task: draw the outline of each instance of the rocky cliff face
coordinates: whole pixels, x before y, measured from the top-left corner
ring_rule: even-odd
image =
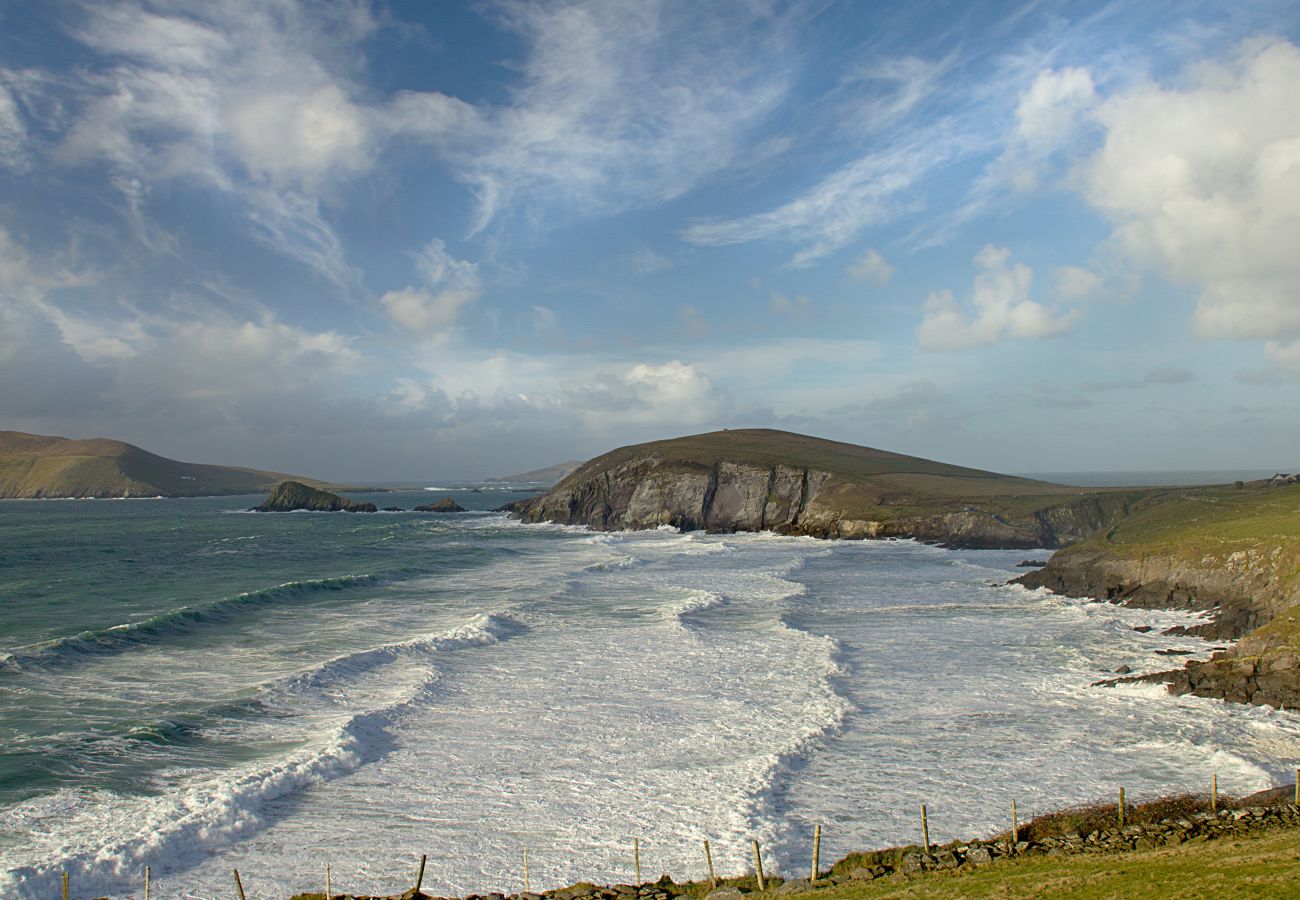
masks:
[[[1212,639],[1235,639],[1273,620],[1283,610],[1300,603],[1300,584],[1294,583],[1280,547],[1260,547],[1233,552],[1225,561],[1210,559],[1193,561],[1173,554],[1122,555],[1102,545],[1089,544],[1072,547],[1057,553],[1045,568],[1023,575],[1015,581],[1029,588],[1046,587],[1059,594],[1109,601],[1142,608],[1200,610],[1214,613],[1208,622],[1187,631]]]
[[[795,528],[811,497],[815,496],[828,473],[783,466],[762,467],[724,462],[711,466],[650,458],[636,459],[587,479],[569,480],[545,495],[515,504],[526,522],[550,521],[586,525],[597,530],[642,529],[670,525],[687,530],[733,531],[788,530]]]
[[[1015,580],[1028,587],[1046,587],[1058,593],[1145,608],[1202,610],[1211,614],[1206,624],[1178,630],[1218,640],[1242,638],[1231,650],[1217,653],[1209,660],[1191,660],[1181,669],[1115,680],[1165,683],[1172,693],[1196,695],[1233,702],[1300,708],[1300,650],[1295,641],[1300,632],[1300,580],[1295,577],[1294,547],[1282,542],[1260,541],[1220,557],[1189,558],[1173,550],[1127,555],[1103,544],[1088,543],[1057,552],[1046,567]]]
[[[911,538],[965,548],[1024,548],[1055,547],[1087,536],[1128,511],[1124,497],[1082,497],[1078,504],[1064,504],[1010,518],[974,505],[954,503],[921,513],[905,514],[881,507],[879,516],[847,515],[845,497],[859,488],[841,477],[817,468],[719,461],[711,465],[645,455],[587,475],[580,471],[543,496],[511,504],[508,509],[527,521],[586,525],[596,530],[645,529],[667,524],[686,530],[724,532],[769,530],[785,534],[844,539]]]

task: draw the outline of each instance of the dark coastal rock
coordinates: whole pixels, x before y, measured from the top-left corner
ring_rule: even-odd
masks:
[[[828,539],[910,539],[957,548],[1054,548],[1078,541],[1114,524],[1152,491],[1086,491],[772,429],[725,430],[617,448],[584,464],[540,497],[505,507],[526,522],[582,525],[598,531],[650,529],[665,526],[718,533],[763,531]]]
[[[1017,568],[1040,568],[1048,565],[1047,561],[1030,559],[1026,559],[1017,564]]]
[[[1246,571],[1215,567],[1202,567],[1179,557],[1150,555],[1128,557],[1091,543],[1059,551],[1045,568],[1018,577],[1012,581],[1029,588],[1045,587],[1061,595],[1101,600],[1135,608],[1204,611],[1212,615],[1203,625],[1177,627],[1165,633],[1198,636],[1213,640],[1235,639],[1270,621],[1278,612],[1300,601],[1300,590],[1286,585],[1284,572],[1274,572],[1265,566]]]
[[[452,497],[448,496],[441,500],[428,504],[419,505],[414,508],[416,512],[448,513],[463,512],[467,511],[455,502]]]
[[[384,507],[382,511],[389,512],[401,512],[406,511],[401,507],[391,506],[389,507]]]
[[[377,512],[377,506],[372,503],[359,503],[345,499],[336,494],[314,488],[296,481],[283,481],[275,486],[266,500],[251,511],[264,512],[285,512],[301,510],[327,512],[345,511],[350,512]]]

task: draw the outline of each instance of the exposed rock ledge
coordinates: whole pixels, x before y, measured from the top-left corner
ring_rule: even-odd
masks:
[[[1281,611],[1300,603],[1300,587],[1283,566],[1276,565],[1280,555],[1268,549],[1242,550],[1229,556],[1225,562],[1211,559],[1199,564],[1174,555],[1145,554],[1138,556],[1124,556],[1103,545],[1092,543],[1070,547],[1055,554],[1046,567],[1013,580],[1029,588],[1046,587],[1058,594],[1108,601],[1139,608],[1205,611],[1210,614],[1208,622],[1182,631],[1215,640],[1236,639],[1274,620]]]
[[[769,466],[723,461],[710,465],[650,455],[635,457],[582,478],[582,470],[544,495],[509,504],[502,509],[519,515],[524,521],[584,525],[598,531],[650,529],[664,525],[711,532],[772,531],[777,533],[839,539],[909,538],[961,548],[1026,548],[1057,547],[1093,534],[1127,513],[1131,499],[1121,495],[1092,494],[1013,517],[979,507],[979,503],[959,502],[932,505],[932,511],[906,513],[880,506],[880,517],[846,514],[843,499],[858,487],[832,473],[814,468],[776,464]]]
[[[1300,584],[1290,571],[1287,554],[1275,548],[1260,547],[1231,554],[1224,563],[1209,559],[1202,566],[1170,555],[1122,556],[1101,545],[1089,544],[1068,548],[1056,554],[1045,568],[1014,580],[1028,587],[1045,587],[1064,595],[1089,598],[1143,608],[1203,610],[1211,615],[1204,625],[1170,630],[1215,639],[1242,639],[1230,649],[1205,660],[1190,660],[1183,668],[1109,680],[1101,684],[1165,683],[1171,693],[1194,695],[1234,702],[1300,710],[1300,648],[1294,643],[1300,631]]]

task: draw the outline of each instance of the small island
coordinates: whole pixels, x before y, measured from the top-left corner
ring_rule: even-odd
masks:
[[[418,505],[413,509],[417,512],[450,513],[466,512],[466,510],[454,501],[453,497],[448,496],[434,503]]]
[[[290,480],[281,482],[274,487],[266,501],[250,510],[258,512],[288,512],[302,510],[324,512],[356,512],[371,513],[379,511],[376,505],[368,502],[360,503],[343,498],[336,494],[314,488],[300,482]]]

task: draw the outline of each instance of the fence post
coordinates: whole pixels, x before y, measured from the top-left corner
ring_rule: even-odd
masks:
[[[151,886],[151,870],[150,866],[146,866],[144,876],[144,900],[150,900]]]
[[[1212,774],[1211,797],[1211,812],[1217,815],[1217,801],[1218,797],[1217,778],[1217,773]]]
[[[810,882],[816,882],[819,875],[819,862],[822,825],[817,824],[814,831],[813,850],[810,877]]]
[[[711,888],[716,889],[717,885],[717,878],[714,869],[709,840],[705,839],[703,842],[704,852],[708,870]]]
[[[756,839],[752,841],[753,856],[756,874],[757,886],[759,891],[765,891],[765,880],[762,865],[762,861],[759,843]]]
[[[1125,789],[1120,786],[1118,797],[1118,827],[1121,829],[1125,827]]]
[[[531,893],[529,867],[528,851],[526,847],[523,851],[523,865],[524,889],[526,893]]]
[[[921,820],[924,851],[927,855],[930,851],[930,842],[928,828],[928,818],[927,809],[925,804],[921,804]]]
[[[639,845],[639,838],[634,836],[633,841],[634,875],[635,879],[634,883],[639,886],[642,884]]]
[[[245,894],[241,879],[237,868],[232,870],[237,889],[239,900],[246,900]]]
[[[331,900],[332,895],[331,872],[330,865],[327,861],[325,876],[325,900]]]
[[[70,896],[70,878],[68,872],[64,871],[61,878],[62,900],[69,900]]]
[[[1012,798],[1011,805],[1011,816],[1012,822],[1011,835],[1011,839],[1013,846],[1019,842],[1018,833],[1018,820],[1017,801]]]
[[[418,895],[421,891],[422,884],[427,858],[427,854],[422,854],[417,875],[417,881],[415,887],[415,893]]]

